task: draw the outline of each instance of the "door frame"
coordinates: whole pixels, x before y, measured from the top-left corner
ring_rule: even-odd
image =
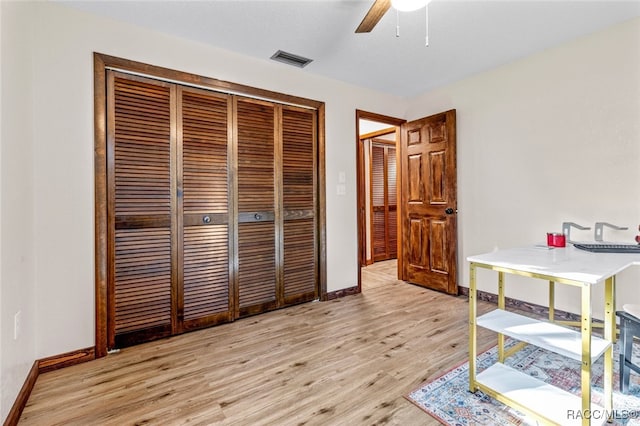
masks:
[[[317,216],[318,244],[318,278],[319,296],[321,300],[327,300],[326,241],[326,175],[325,152],[325,106],[324,102],[293,96],[253,87],[134,61],[94,52],[93,56],[94,74],[94,216],[95,269],[94,273],[95,307],[95,343],[94,352],[96,358],[107,356],[108,280],[108,267],[109,263],[107,233],[109,229],[107,205],[108,188],[107,175],[107,115],[106,70],[112,69],[223,93],[231,93],[254,98],[268,99],[274,102],[313,109],[317,110],[317,177],[318,183],[316,196],[318,200]]]
[[[357,190],[357,223],[358,267],[357,292],[361,292],[362,288],[361,271],[366,262],[366,239],[367,231],[365,215],[366,203],[366,194],[364,172],[365,172],[364,157],[364,148],[360,136],[360,127],[359,122],[361,119],[378,122],[396,128],[396,164],[400,165],[399,160],[400,126],[407,121],[403,119],[356,109],[356,168]],[[398,240],[398,276],[400,278],[402,246],[400,238]],[[397,167],[396,184],[396,192],[401,188],[402,171],[400,167]],[[398,209],[397,216],[401,217],[400,205],[398,205]],[[401,225],[398,219],[398,227]]]

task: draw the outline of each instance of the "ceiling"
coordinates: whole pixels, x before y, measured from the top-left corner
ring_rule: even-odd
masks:
[[[313,59],[312,63],[299,71],[319,75],[403,97],[415,96],[430,90],[632,18],[640,16],[640,0],[615,1],[611,0],[491,1],[433,0],[429,5],[429,47],[425,47],[425,10],[397,13],[391,8],[371,33],[355,34],[355,30],[373,2],[336,0],[314,1],[297,0],[281,1],[264,0],[202,1],[62,1],[69,6],[240,53],[267,61],[278,49]],[[396,37],[396,18],[399,14],[400,37]]]

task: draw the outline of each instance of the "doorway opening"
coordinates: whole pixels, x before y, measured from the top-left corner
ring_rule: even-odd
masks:
[[[401,176],[398,150],[400,142],[400,127],[406,120],[364,111],[356,110],[357,183],[358,233],[358,290],[362,292],[362,269],[377,262],[386,262],[385,270],[389,273],[389,265],[394,264],[398,280],[400,276],[400,266],[396,260],[400,255],[401,248],[398,244],[400,232],[400,221],[399,193]]]
[[[408,122],[391,117],[356,110],[358,199],[358,290],[362,291],[362,269],[371,261],[375,262],[377,253],[374,241],[376,204],[373,200],[373,190],[368,196],[367,169],[374,171],[372,150],[366,150],[364,141],[370,139],[369,146],[374,147],[376,138],[393,132],[395,136],[396,177],[395,210],[391,206],[391,198],[377,211],[385,214],[392,226],[394,210],[397,229],[396,246],[397,260],[396,273],[399,280],[434,290],[457,295],[457,171],[456,148],[456,110],[452,109]],[[387,238],[377,249],[392,245]],[[376,123],[377,130],[367,128],[368,122]],[[390,153],[385,148],[383,158],[388,159]],[[389,171],[388,167],[381,170],[383,175]],[[369,151],[369,157],[364,156]]]

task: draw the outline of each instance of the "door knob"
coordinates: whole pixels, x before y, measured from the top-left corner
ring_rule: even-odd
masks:
[[[259,220],[263,217],[258,213],[257,212],[254,216],[254,218],[257,220]]]
[[[449,207],[449,209],[448,207],[445,211],[446,214],[450,214],[449,215],[454,213],[454,209]]]
[[[211,222],[211,218],[208,216],[204,216],[202,220],[203,220],[203,223],[208,224]]]

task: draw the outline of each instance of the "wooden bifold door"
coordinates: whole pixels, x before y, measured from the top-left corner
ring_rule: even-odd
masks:
[[[175,334],[318,298],[318,289],[317,110],[195,88],[109,70],[107,74],[107,304],[107,346],[116,348]]]
[[[397,258],[397,221],[396,152],[395,143],[379,141],[372,139],[370,155],[371,159],[370,175],[372,255],[374,261],[381,261]]]

